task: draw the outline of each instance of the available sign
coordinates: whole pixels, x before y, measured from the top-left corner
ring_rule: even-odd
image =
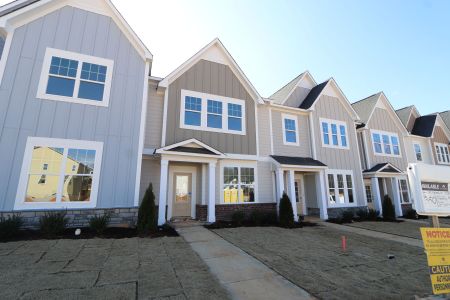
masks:
[[[428,263],[432,285],[433,293],[438,294],[450,293],[450,228],[420,228],[424,245],[427,256]]]
[[[440,182],[421,182],[423,199],[423,206],[425,210],[432,210],[437,208],[446,207],[450,207],[450,199],[449,184]]]

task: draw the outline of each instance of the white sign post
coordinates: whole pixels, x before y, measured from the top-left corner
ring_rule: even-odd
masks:
[[[434,227],[439,227],[438,216],[450,216],[450,166],[442,166],[419,164],[409,164],[408,169],[408,177],[412,193],[416,211],[420,215],[433,216],[433,223]]]

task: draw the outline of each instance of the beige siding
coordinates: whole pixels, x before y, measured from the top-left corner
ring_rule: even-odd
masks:
[[[273,179],[272,166],[272,162],[259,161],[257,165],[257,169],[258,175],[257,179],[258,187],[258,197],[257,202],[262,203],[270,203],[275,202],[274,195]]]
[[[449,140],[445,134],[443,129],[439,126],[435,126],[435,128],[433,134],[432,142],[433,148],[433,154],[436,164],[439,164],[437,157],[436,149],[434,144],[437,143],[449,145]]]
[[[362,178],[361,164],[359,154],[359,150],[356,135],[356,129],[352,117],[338,98],[325,95],[322,95],[315,105],[315,110],[313,114],[314,120],[314,128],[317,158],[328,166],[329,169],[352,170],[353,172],[356,200],[357,205],[365,205],[364,190]],[[347,136],[350,149],[340,149],[323,147],[321,136],[320,118],[324,118],[341,121],[347,123]]]
[[[156,91],[156,85],[150,84],[149,86],[148,95],[147,112],[145,130],[145,139],[144,148],[160,148],[161,144],[162,132],[163,117],[164,95],[161,91]]]
[[[225,153],[232,153],[256,155],[256,137],[255,114],[255,102],[228,66],[209,61],[201,60],[168,86],[169,91],[167,113],[166,145],[172,144],[192,138],[195,138]],[[246,135],[240,135],[202,131],[184,129],[180,128],[180,97],[182,89],[189,90],[245,100],[246,102],[246,114],[245,118],[246,126]]]
[[[153,191],[155,195],[155,204],[158,204],[159,198],[160,176],[160,163],[159,159],[143,159],[142,164],[141,174],[140,193],[140,200],[142,200],[144,194],[150,183],[152,183],[153,187]]]
[[[407,158],[405,150],[405,146],[402,132],[395,122],[390,116],[388,112],[384,109],[379,108],[375,108],[367,127],[371,130],[378,130],[395,133],[398,135],[400,145],[401,157],[396,157],[376,155],[374,154],[372,136],[369,130],[367,135],[368,143],[368,152],[370,156],[371,167],[377,164],[382,163],[386,163],[388,162],[394,165],[404,171],[406,171],[407,165]]]
[[[258,123],[259,145],[259,156],[267,156],[271,154],[271,149],[270,126],[270,118],[269,114],[270,108],[266,105],[259,105],[258,108]]]
[[[296,87],[292,94],[289,97],[284,104],[284,105],[298,108],[303,101],[306,97],[310,91],[311,90],[301,87]]]
[[[414,124],[416,119],[413,114],[411,114],[407,124],[406,127],[409,133],[410,132],[411,132],[414,126]]]
[[[312,157],[311,150],[309,133],[310,131],[309,126],[308,115],[302,114],[302,115],[289,112],[280,111],[272,108],[272,122],[274,153],[276,155],[281,155],[303,157]],[[282,116],[283,114],[297,116],[299,142],[299,146],[291,145],[284,145],[283,138],[284,133]]]

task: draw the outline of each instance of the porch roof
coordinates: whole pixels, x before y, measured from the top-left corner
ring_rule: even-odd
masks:
[[[398,168],[392,164],[390,163],[380,163],[367,170],[364,170],[363,172],[364,174],[371,173],[393,173],[402,174],[403,172]]]
[[[304,166],[313,167],[327,167],[325,164],[319,161],[309,157],[299,157],[285,156],[271,155],[272,158],[277,162],[282,165]]]

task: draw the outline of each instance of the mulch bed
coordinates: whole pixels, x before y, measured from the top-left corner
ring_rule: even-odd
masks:
[[[102,234],[98,234],[90,228],[81,228],[81,234],[77,236],[75,233],[76,228],[66,228],[62,234],[52,236],[45,234],[38,230],[24,229],[20,230],[18,234],[11,238],[5,239],[0,239],[0,242],[21,241],[51,239],[90,239],[95,238],[114,239],[131,238],[136,237],[151,238],[166,237],[164,236],[173,237],[178,236],[178,234],[171,226],[163,226],[158,228],[158,231],[145,234],[139,234],[136,228],[112,227],[107,228]]]
[[[368,221],[377,222],[382,222],[397,223],[401,223],[405,221],[403,220],[398,220],[400,219],[392,220],[385,220],[382,218],[378,217],[377,219],[360,219],[356,218],[349,221],[342,220],[341,218],[330,218],[326,221],[330,223],[341,224],[346,224],[351,223]]]
[[[204,225],[205,228],[210,229],[222,229],[227,228],[248,227],[283,227],[276,223],[260,224],[256,224],[253,222],[249,222],[243,221],[243,222],[239,224],[235,222],[229,221],[218,221],[212,224]],[[299,228],[316,226],[318,224],[314,223],[301,221],[303,222],[298,222],[294,223],[294,226],[289,228]]]

